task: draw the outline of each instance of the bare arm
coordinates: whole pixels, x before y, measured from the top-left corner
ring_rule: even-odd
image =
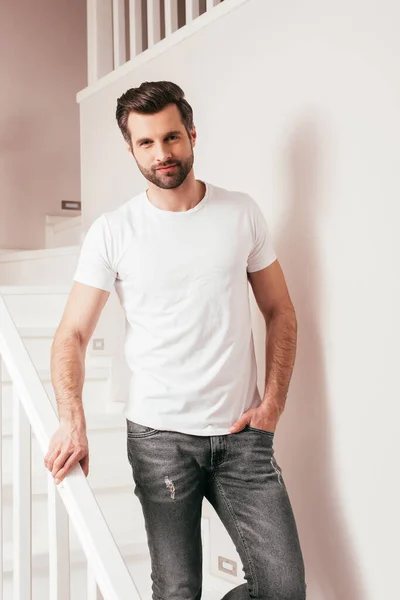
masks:
[[[60,421],[77,421],[84,418],[82,402],[82,392],[84,381],[86,348],[95,328],[103,308],[109,296],[109,292],[75,282],[70,294],[61,322],[56,332],[51,351],[51,376],[57,402]]]
[[[85,355],[86,351],[78,334],[63,331],[65,332],[58,332],[53,342],[51,354],[51,374],[52,382],[56,397],[60,422],[64,421],[75,422],[85,420],[82,403],[82,392],[84,380],[85,368]]]
[[[268,321],[267,328],[268,333],[266,344],[266,372],[264,397],[263,402],[272,418],[278,420],[284,409],[295,360],[297,333],[297,322],[294,308],[288,306],[280,312],[273,313]]]
[[[265,388],[263,399],[259,407],[248,410],[234,423],[230,431],[235,432],[240,430],[247,424],[263,429],[274,432],[278,421],[284,409],[295,360],[297,336],[297,321],[293,305],[290,299],[282,270],[277,259],[269,267],[247,275],[253,290],[257,304],[264,317],[267,329],[266,350],[266,365]]]
[[[262,404],[271,420],[277,422],[284,409],[295,360],[297,339],[297,321],[295,311],[289,295],[283,273],[278,260],[265,269],[249,274],[249,280],[254,292],[257,303],[264,317],[267,329],[265,389]]]
[[[85,372],[85,359],[87,346],[95,328],[103,308],[109,296],[110,292],[75,282],[72,289],[60,324],[56,332],[51,351],[51,377],[56,397],[60,422],[60,426],[50,442],[49,449],[44,461],[46,466],[57,480],[61,481],[76,462],[80,462],[85,474],[88,475],[88,466],[89,456],[86,432],[86,424],[82,400],[82,394]]]

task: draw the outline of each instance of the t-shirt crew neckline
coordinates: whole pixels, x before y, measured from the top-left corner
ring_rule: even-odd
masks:
[[[197,205],[190,209],[185,211],[173,211],[161,209],[152,204],[149,199],[147,195],[147,190],[144,191],[143,195],[146,208],[156,214],[163,215],[169,217],[178,218],[183,215],[187,215],[192,214],[203,208],[208,201],[210,196],[211,190],[210,184],[204,181],[198,180],[205,184],[206,188],[206,191],[204,196]]]

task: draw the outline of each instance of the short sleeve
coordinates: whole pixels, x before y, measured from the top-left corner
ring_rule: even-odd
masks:
[[[252,228],[252,247],[248,257],[247,266],[247,271],[251,273],[265,268],[274,262],[277,258],[274,248],[273,242],[269,228],[265,218],[258,204],[251,198],[251,209],[250,213]]]
[[[117,275],[113,268],[112,247],[112,239],[109,225],[106,216],[103,214],[94,221],[87,232],[82,244],[77,268],[73,279],[78,282],[111,292],[114,285]]]

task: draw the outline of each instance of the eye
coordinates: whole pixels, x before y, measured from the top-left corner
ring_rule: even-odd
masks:
[[[142,146],[151,142],[147,141],[144,141],[140,143],[140,146]]]
[[[172,138],[177,139],[177,135],[171,135],[166,139],[174,139]]]

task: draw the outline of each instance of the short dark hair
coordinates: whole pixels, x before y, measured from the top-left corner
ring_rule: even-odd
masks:
[[[125,140],[131,145],[131,139],[127,123],[130,112],[134,111],[140,114],[154,114],[162,110],[169,104],[176,104],[181,115],[181,119],[189,136],[193,126],[193,110],[185,98],[184,92],[177,84],[167,81],[158,81],[156,82],[144,82],[137,88],[130,88],[117,100],[116,117],[119,127]]]

